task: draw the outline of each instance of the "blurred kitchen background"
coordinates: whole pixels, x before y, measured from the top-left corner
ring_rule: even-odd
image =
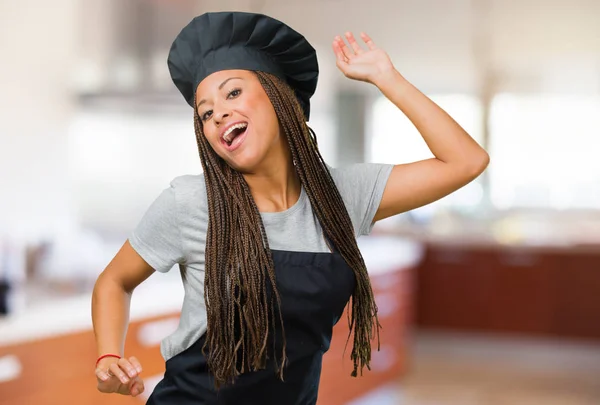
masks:
[[[309,125],[316,131],[323,156],[332,167],[361,162],[404,163],[432,156],[412,124],[373,87],[346,79],[337,71],[330,45],[335,34],[366,31],[390,56],[401,73],[454,117],[491,154],[491,165],[480,178],[441,201],[378,223],[372,235],[360,243],[372,274],[384,325],[382,352],[374,356],[374,370],[363,380],[350,379],[336,369],[342,362],[342,353],[327,356],[319,405],[370,404],[445,405],[556,405],[600,404],[600,83],[600,0],[213,0],[3,0],[0,9],[0,405],[45,404],[136,404],[144,400],[96,394],[93,366],[96,357],[90,318],[90,293],[96,279],[161,190],[177,175],[201,172],[190,109],[171,82],[166,65],[167,50],[179,30],[195,16],[207,11],[231,10],[261,12],[282,20],[304,34],[317,49],[321,72]],[[178,271],[152,277],[134,292],[127,353],[143,359],[148,393],[162,375],[159,340],[175,328],[182,292]]]

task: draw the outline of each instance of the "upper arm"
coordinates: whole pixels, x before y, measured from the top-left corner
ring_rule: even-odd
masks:
[[[178,182],[172,182],[171,186],[163,190],[146,211],[141,220],[128,238],[128,245],[147,263],[157,272],[167,272],[177,263],[184,263],[186,256],[182,239],[180,212],[175,184]]]
[[[379,207],[373,222],[383,219],[429,204],[442,198],[471,182],[488,166],[487,153],[482,161],[468,165],[452,165],[435,158],[428,159],[412,163],[398,165],[394,166],[388,179]]]
[[[127,240],[99,277],[109,279],[118,285],[122,287],[124,291],[131,292],[140,284],[153,274],[155,270],[134,250]]]

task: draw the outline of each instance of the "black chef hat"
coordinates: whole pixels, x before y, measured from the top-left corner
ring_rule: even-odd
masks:
[[[168,58],[168,66],[173,81],[188,103],[193,107],[195,92],[200,82],[209,75],[220,70],[237,69],[260,71],[273,74],[286,81],[294,91],[304,111],[306,120],[310,117],[310,99],[316,88],[318,76],[318,64],[315,50],[303,36],[282,22],[261,14],[238,12],[214,12],[201,15],[193,19],[180,33],[173,42]]]

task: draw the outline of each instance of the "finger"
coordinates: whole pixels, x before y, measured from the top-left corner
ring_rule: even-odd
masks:
[[[361,37],[366,44],[370,50],[374,50],[378,48],[377,47],[374,43],[373,41],[366,33],[362,32],[361,35]]]
[[[336,56],[336,61],[339,62],[343,63],[347,63],[347,59],[343,53],[340,43],[336,38],[332,44],[335,56]]]
[[[130,379],[129,378],[123,370],[119,367],[118,363],[112,363],[109,367],[109,371],[124,384],[128,383]]]
[[[99,368],[98,367],[95,371],[96,376],[100,381],[104,382],[110,379],[110,375],[105,371]]]
[[[138,360],[137,358],[132,356],[132,357],[129,358],[129,361],[133,367],[134,367],[138,374],[142,372],[142,368],[141,364]]]
[[[118,362],[119,367],[127,374],[129,378],[133,378],[137,376],[137,371],[133,365],[131,364],[129,360],[125,358],[121,358]]]
[[[360,54],[364,52],[364,51],[357,42],[355,38],[351,32],[346,32],[346,37],[355,54]]]
[[[355,56],[354,52],[350,50],[343,39],[339,36],[336,37],[336,38],[341,49],[343,54],[347,60],[348,61],[354,57]]]
[[[334,46],[334,51],[336,54],[336,65],[339,70],[345,75],[346,75],[346,71],[348,66],[348,62],[341,50],[338,43],[334,41],[333,48]]]

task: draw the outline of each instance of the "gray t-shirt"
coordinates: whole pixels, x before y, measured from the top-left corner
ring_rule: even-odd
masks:
[[[158,272],[167,272],[177,264],[185,268],[184,298],[178,329],[161,342],[161,353],[166,361],[188,348],[206,332],[206,312],[204,300],[205,254],[208,209],[204,175],[186,175],[175,178],[151,205],[129,238],[130,244],[143,259]],[[379,206],[392,165],[360,163],[342,168],[329,168],[348,211],[354,227],[356,237],[370,233],[374,216]],[[312,252],[329,252],[317,217],[313,213],[308,197],[302,187],[300,198],[291,208],[281,212],[261,214],[271,249],[278,250]]]

